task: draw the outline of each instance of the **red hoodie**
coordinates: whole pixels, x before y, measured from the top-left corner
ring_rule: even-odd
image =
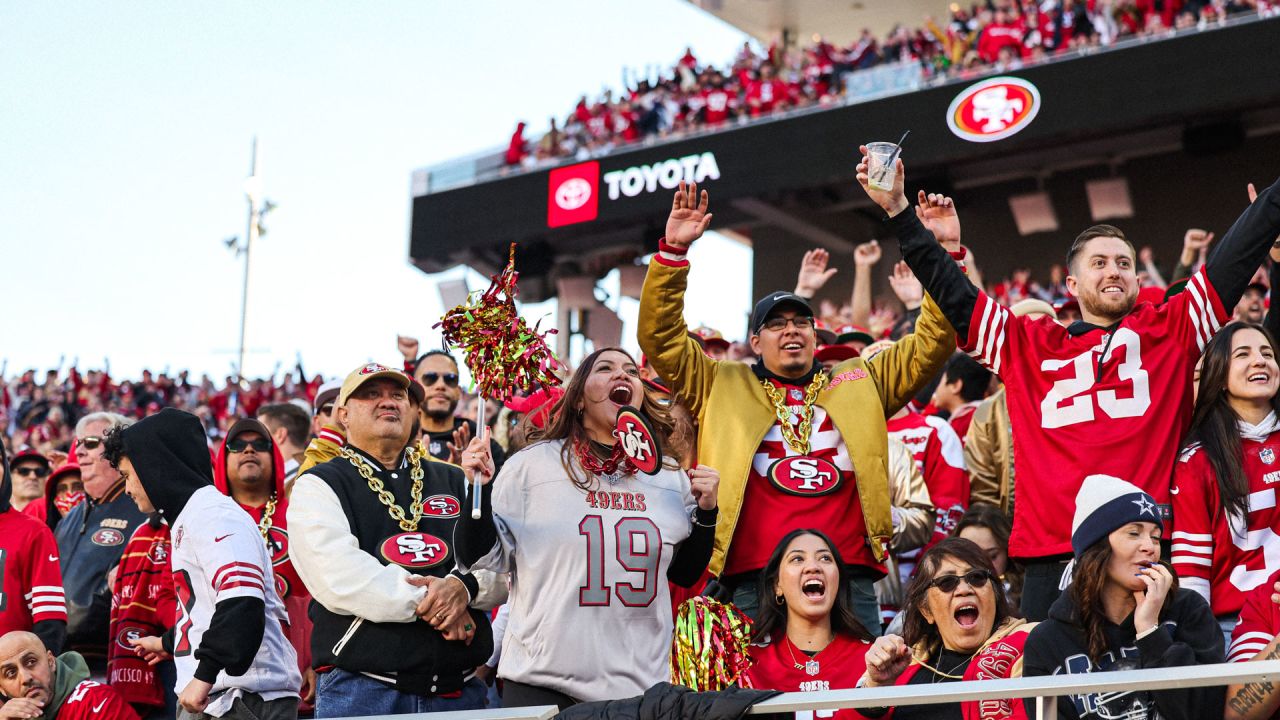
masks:
[[[297,653],[299,668],[305,676],[311,664],[310,640],[312,625],[306,611],[312,598],[290,562],[286,514],[288,503],[284,479],[284,459],[277,445],[272,442],[272,459],[276,504],[267,533],[269,549],[272,557],[276,589],[284,602],[290,621],[285,633]],[[215,485],[221,493],[230,496],[227,474],[227,440],[250,429],[246,428],[239,430],[234,425],[219,446],[213,464]],[[257,523],[261,523],[267,506],[253,507],[240,505]],[[243,420],[236,424],[251,422],[259,425],[253,431],[270,440],[270,434],[259,422]],[[300,711],[308,712],[313,708],[305,701],[300,704]]]

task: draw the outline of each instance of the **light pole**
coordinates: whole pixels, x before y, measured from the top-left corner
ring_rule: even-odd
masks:
[[[240,380],[244,380],[244,367],[247,313],[250,273],[251,251],[254,241],[263,234],[262,220],[275,206],[272,202],[263,198],[263,182],[258,173],[258,150],[257,139],[255,135],[252,146],[250,174],[242,184],[249,206],[245,243],[239,246],[239,239],[233,237],[225,241],[226,245],[235,252],[237,257],[244,255],[244,269],[238,352],[236,371]]]

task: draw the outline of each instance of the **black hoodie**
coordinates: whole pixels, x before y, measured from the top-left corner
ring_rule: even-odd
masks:
[[[1137,640],[1132,613],[1120,624],[1106,623],[1104,630],[1109,650],[1098,664],[1088,657],[1087,644],[1077,607],[1069,590],[1061,595],[1050,608],[1048,620],[1039,623],[1026,640],[1023,677],[1118,670],[1149,669],[1225,662],[1222,632],[1205,600],[1192,590],[1178,589],[1169,609],[1161,614],[1159,627],[1141,639]],[[1122,717],[1172,720],[1221,717],[1224,704],[1224,687],[1219,686],[1116,693],[1098,693],[1060,698],[1057,705],[1059,719]]]
[[[214,485],[212,463],[203,426],[196,416],[171,408],[167,408],[125,429],[122,434],[123,453],[131,462],[138,479],[157,513],[171,523],[175,521],[193,494],[204,487]],[[200,661],[194,677],[212,683],[223,668],[231,675],[241,675],[250,667],[262,642],[266,619],[265,603],[259,597],[237,597],[217,602],[209,627],[194,654]],[[165,637],[166,649],[172,651],[173,629]]]

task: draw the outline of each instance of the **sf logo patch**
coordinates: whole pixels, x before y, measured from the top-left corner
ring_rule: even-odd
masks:
[[[614,435],[622,446],[625,453],[638,470],[650,475],[656,475],[661,466],[662,452],[652,428],[644,417],[634,407],[624,406],[618,413],[614,431]]]
[[[424,514],[428,516],[444,518],[458,517],[460,513],[460,503],[454,496],[441,494],[428,497],[424,502]]]
[[[125,538],[122,532],[118,530],[109,528],[101,528],[91,536],[91,542],[100,546],[114,546],[122,544]]]
[[[423,568],[432,567],[441,563],[449,556],[449,549],[444,540],[424,532],[408,532],[391,536],[384,541],[380,548],[382,556],[390,562],[408,568]]]
[[[841,472],[834,464],[822,458],[804,455],[797,455],[780,459],[771,465],[768,472],[769,479],[776,488],[784,493],[801,496],[821,496],[833,492],[840,486]]]
[[[143,629],[131,626],[124,626],[117,635],[116,642],[119,647],[133,654],[136,650],[129,640],[135,640],[145,636]]]

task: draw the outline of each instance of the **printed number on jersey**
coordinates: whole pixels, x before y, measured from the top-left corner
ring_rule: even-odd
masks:
[[[1041,403],[1041,425],[1048,430],[1096,420],[1098,411],[1113,419],[1143,416],[1151,404],[1148,373],[1142,366],[1140,337],[1129,328],[1119,328],[1114,334],[1102,362],[1109,362],[1118,350],[1123,350],[1123,359],[1117,369],[1118,378],[1129,388],[1126,392],[1115,389],[1094,390],[1096,366],[1095,353],[1092,349],[1068,360],[1046,360],[1041,363],[1041,371],[1055,377],[1059,376]]]
[[[189,573],[185,570],[178,570],[173,573],[175,591],[179,613],[178,621],[176,625],[174,645],[174,655],[179,657],[190,655],[193,650],[189,636],[189,632],[193,625],[191,613],[195,603],[194,592]]]
[[[608,606],[615,594],[623,605],[629,607],[648,607],[656,598],[659,580],[658,573],[662,542],[660,530],[650,519],[643,517],[624,517],[616,522],[612,530],[615,537],[615,560],[622,573],[613,569],[614,565],[606,562],[605,526],[600,515],[586,515],[579,524],[579,533],[586,538],[587,570],[586,584],[579,588],[579,606]],[[619,580],[619,573],[625,579]]]
[[[1276,492],[1273,487],[1262,491],[1251,493],[1248,498],[1249,514],[1264,512],[1268,525],[1255,530],[1246,530],[1247,526],[1241,517],[1233,515],[1229,516],[1230,534],[1234,545],[1242,551],[1249,552],[1260,550],[1265,567],[1250,570],[1247,563],[1235,566],[1230,572],[1230,582],[1239,590],[1246,593],[1263,584],[1275,573],[1280,570],[1280,538],[1269,524],[1276,511]]]

